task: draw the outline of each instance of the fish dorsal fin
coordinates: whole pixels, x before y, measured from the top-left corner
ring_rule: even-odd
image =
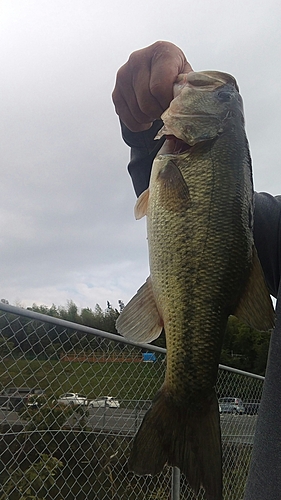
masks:
[[[253,247],[253,252],[252,267],[249,279],[234,315],[240,320],[246,323],[253,328],[260,331],[266,331],[271,330],[274,326],[274,311],[272,303],[266,283],[261,265],[255,247]]]
[[[158,338],[161,333],[163,326],[163,322],[157,309],[153,293],[150,279],[149,277],[142,287],[138,290],[136,294],[125,307],[118,318],[116,324],[117,331],[123,336],[135,342],[142,343],[148,343]]]
[[[135,215],[135,218],[138,220],[145,216],[147,213],[147,208],[149,196],[149,189],[146,189],[139,197],[137,200],[134,211]]]

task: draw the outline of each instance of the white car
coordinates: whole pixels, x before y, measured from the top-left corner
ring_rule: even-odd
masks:
[[[57,402],[60,404],[75,406],[82,405],[87,405],[87,398],[84,396],[80,394],[76,393],[65,393],[58,398]]]
[[[94,408],[95,407],[100,407],[119,408],[120,406],[120,404],[118,400],[112,397],[108,396],[104,396],[88,402],[88,407]]]

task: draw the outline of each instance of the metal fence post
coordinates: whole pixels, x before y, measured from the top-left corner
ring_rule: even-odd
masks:
[[[173,467],[172,470],[171,490],[171,500],[180,500],[180,469],[177,467]]]

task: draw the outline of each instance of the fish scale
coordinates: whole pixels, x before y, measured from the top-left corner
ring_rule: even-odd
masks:
[[[205,146],[197,149],[197,156],[201,160],[194,163],[194,153],[186,153],[171,161],[178,168],[188,187],[191,205],[187,209],[185,199],[172,198],[170,206],[163,210],[158,205],[163,208],[161,191],[158,186],[155,193],[150,192],[151,203],[147,209],[150,264],[151,275],[155,296],[160,297],[158,307],[169,315],[171,306],[174,312],[174,318],[172,322],[166,320],[163,314],[167,344],[171,344],[171,351],[177,353],[174,363],[168,363],[165,381],[173,380],[178,371],[179,384],[184,387],[184,394],[189,394],[193,389],[187,381],[195,379],[195,389],[197,393],[200,381],[194,375],[194,366],[199,366],[201,375],[207,383],[207,387],[214,387],[221,348],[222,335],[216,335],[216,331],[224,332],[231,303],[227,304],[226,288],[230,288],[230,298],[233,298],[234,287],[241,288],[245,275],[250,269],[250,263],[236,255],[236,247],[241,248],[243,235],[246,240],[245,247],[252,246],[252,234],[244,230],[243,225],[233,224],[232,205],[227,210],[227,206],[232,198],[237,199],[237,191],[242,191],[236,184],[230,184],[234,195],[230,192],[228,176],[231,172],[225,160],[221,163],[220,150],[225,145],[218,142],[204,154]],[[227,278],[230,286],[225,287],[225,244],[229,245],[229,234],[232,235],[232,247],[235,254],[233,260],[236,265],[229,267]],[[221,325],[221,316],[216,313],[211,321],[215,300],[228,311],[223,315],[224,326]],[[189,363],[184,363],[185,369],[182,374],[179,368],[179,351],[188,357]],[[185,342],[189,345],[189,349],[180,349],[179,344],[180,339],[179,330]],[[212,200],[216,196],[216,190],[220,196],[220,203],[214,204]],[[251,189],[250,174],[246,183],[247,189]],[[175,214],[175,221],[171,221],[170,210]],[[216,158],[220,159],[219,168],[215,168]],[[180,389],[176,384],[175,389],[178,398]],[[205,355],[207,345],[210,355]],[[173,280],[166,278],[171,275],[175,276]],[[184,216],[178,217],[181,209]],[[248,211],[246,206],[246,217],[248,222]],[[195,346],[192,353],[190,346]],[[164,157],[165,169],[167,159]],[[204,328],[199,327],[203,321]],[[194,362],[189,361],[194,356]],[[192,292],[196,287],[197,293]],[[159,222],[163,216],[163,223]],[[202,350],[197,348],[202,345]]]

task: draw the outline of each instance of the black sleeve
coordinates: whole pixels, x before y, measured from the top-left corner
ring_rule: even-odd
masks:
[[[125,142],[131,149],[130,161],[128,166],[128,170],[131,177],[136,194],[138,196],[148,187],[152,164],[155,157],[165,140],[165,138],[154,140],[154,138],[164,123],[160,120],[156,120],[150,129],[143,132],[133,133],[121,122],[121,127],[122,135]]]
[[[281,382],[281,285],[278,289],[280,274],[280,216],[281,196],[274,197],[265,193],[257,193],[255,197],[255,209],[254,232],[256,245],[270,291],[277,298],[276,311],[276,324],[271,336],[265,379],[254,439],[253,449],[244,500],[279,500],[281,493],[281,419],[280,414]]]
[[[281,196],[275,196],[265,193],[255,193],[254,226],[254,235],[255,243],[261,263],[263,268],[270,293],[277,299],[280,277],[280,266],[281,230]]]

